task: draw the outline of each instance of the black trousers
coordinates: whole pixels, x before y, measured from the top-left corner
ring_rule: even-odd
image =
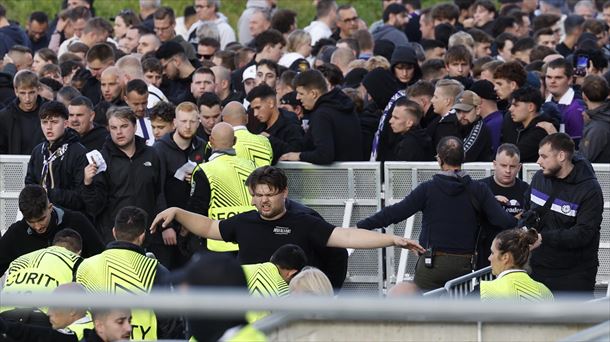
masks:
[[[569,295],[583,295],[589,297],[593,297],[596,279],[597,270],[597,266],[587,268],[563,269],[552,269],[536,266],[532,266],[532,272],[531,277],[535,280],[544,284],[552,291],[554,296]]]

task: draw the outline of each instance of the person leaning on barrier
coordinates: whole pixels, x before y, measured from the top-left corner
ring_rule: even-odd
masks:
[[[494,281],[482,281],[480,287],[480,296],[482,301],[503,300],[515,300],[531,302],[536,302],[546,300],[553,300],[553,296],[550,290],[543,284],[532,279],[525,270],[525,266],[529,258],[531,248],[536,248],[541,241],[538,240],[538,232],[534,229],[518,229],[504,230],[498,234],[493,241],[489,258],[493,272],[491,273],[497,277]]]
[[[531,259],[532,278],[543,283],[554,292],[579,292],[591,296],[594,290],[599,261],[598,252],[604,200],[600,185],[590,164],[584,157],[575,154],[575,145],[571,138],[563,133],[557,133],[546,136],[540,143],[538,164],[542,167],[532,178],[530,190],[526,195],[526,212],[522,215],[537,218],[531,226],[536,228],[541,235],[542,245],[533,251]]]
[[[10,264],[1,294],[9,294],[50,293],[59,286],[73,281],[75,272],[82,260],[79,255],[82,249],[82,240],[80,234],[71,229],[61,229],[54,237],[52,246],[25,254],[16,259]],[[42,326],[48,326],[47,308],[28,308],[0,307],[0,317],[14,322],[29,323]]]
[[[287,178],[282,169],[270,166],[255,169],[247,179],[246,184],[252,196],[252,204],[258,209],[242,213],[220,221],[177,208],[170,208],[160,213],[153,221],[150,228],[153,232],[171,224],[174,220],[196,235],[209,239],[238,243],[240,247],[239,260],[242,264],[250,264],[266,262],[277,249],[287,243],[295,244],[302,248],[310,261],[321,250],[327,247],[356,248],[378,248],[390,246],[396,246],[421,252],[425,250],[415,241],[392,235],[371,232],[363,229],[341,229],[317,217],[300,212],[286,210],[286,201],[288,194]]]
[[[39,185],[26,185],[19,194],[19,209],[25,218],[12,224],[0,239],[0,274],[4,274],[11,262],[17,258],[27,253],[48,247],[52,244],[54,238],[58,232],[65,228],[72,228],[82,237],[83,245],[81,256],[88,257],[100,253],[104,248],[101,238],[89,221],[83,214],[54,206],[48,199],[45,189]]]
[[[93,329],[93,322],[86,309],[76,308],[55,308],[51,307],[48,311],[49,319],[51,323],[52,327],[43,327],[31,324],[18,323],[5,321],[0,318],[0,337],[6,337],[12,342],[78,342],[83,338],[86,329]],[[61,285],[54,290],[52,294],[61,293],[83,294],[87,292],[82,286],[76,283],[67,283]]]
[[[441,172],[435,175],[432,180],[422,183],[399,203],[386,207],[376,214],[357,223],[357,227],[368,229],[380,228],[403,221],[417,212],[423,211],[422,228],[419,241],[426,249],[417,262],[414,281],[423,290],[430,290],[442,287],[449,280],[471,272],[479,228],[478,221],[479,216],[483,216],[495,226],[506,229],[516,227],[516,219],[504,211],[486,186],[478,182],[474,182],[461,168],[464,157],[462,142],[458,137],[449,136],[441,139],[436,150]]]

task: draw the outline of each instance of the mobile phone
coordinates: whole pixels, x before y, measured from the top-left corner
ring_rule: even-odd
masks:
[[[586,71],[588,67],[589,61],[589,57],[586,55],[578,55],[577,58],[575,70],[574,72],[575,76],[582,77],[586,76]]]

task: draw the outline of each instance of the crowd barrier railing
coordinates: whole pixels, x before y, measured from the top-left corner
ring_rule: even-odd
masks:
[[[426,292],[423,295],[427,297],[433,297],[447,295],[453,299],[463,299],[469,295],[481,281],[486,281],[493,280],[493,276],[491,272],[491,266],[489,266],[484,268],[453,279],[445,283],[444,287],[434,290]]]

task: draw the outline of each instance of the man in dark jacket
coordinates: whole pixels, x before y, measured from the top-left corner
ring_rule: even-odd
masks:
[[[88,257],[100,253],[104,248],[101,238],[86,217],[81,213],[55,207],[48,199],[45,189],[39,185],[26,185],[19,195],[19,209],[25,218],[12,224],[0,239],[0,274],[4,273],[12,261],[20,256],[33,251],[51,246],[56,233],[65,228],[70,228],[78,232],[82,238],[83,244],[82,257]]]
[[[273,163],[277,162],[278,157],[290,152],[301,152],[303,144],[303,131],[297,120],[292,121],[282,114],[281,109],[278,107],[275,90],[265,84],[262,84],[252,89],[246,98],[250,103],[250,107],[253,111],[255,118],[264,125],[264,130],[260,133],[268,138],[273,150]]]
[[[532,179],[529,193],[525,195],[529,200],[526,204],[526,210],[532,210],[538,213],[541,221],[536,225],[542,240],[542,245],[533,251],[530,261],[533,279],[543,283],[553,292],[580,292],[589,296],[593,295],[598,265],[598,250],[604,201],[602,191],[591,165],[586,159],[574,155],[575,148],[574,141],[565,133],[555,133],[544,138],[540,143],[538,164],[542,167]]]
[[[164,192],[168,206],[174,206],[186,209],[191,190],[191,179],[192,169],[195,165],[204,161],[205,151],[205,142],[200,138],[196,136],[197,128],[199,124],[198,111],[196,105],[188,101],[179,105],[176,109],[176,117],[174,121],[175,131],[164,136],[153,145],[165,170],[165,177]],[[168,237],[163,239],[170,252],[168,268],[172,269],[180,266],[189,260],[194,250],[189,242],[193,240],[187,232],[181,232],[180,226],[166,228],[164,234]],[[192,165],[191,171],[187,171],[177,174],[176,171],[188,163]],[[174,248],[177,244],[179,248]]]
[[[452,109],[456,111],[456,116],[458,120],[458,127],[459,137],[464,141],[465,162],[480,162],[491,161],[492,157],[492,142],[490,133],[479,114],[480,112],[481,99],[476,93],[467,90],[458,98]]]
[[[433,139],[433,146],[437,146],[441,139],[448,136],[459,136],[459,129],[457,117],[454,110],[452,109],[458,96],[464,91],[463,85],[456,80],[444,79],[438,81],[435,86],[434,95],[431,100],[434,111],[438,116],[430,122],[426,128],[428,135]]]
[[[46,141],[39,144],[33,149],[28,165],[28,169],[25,179],[25,184],[40,184],[47,190],[50,201],[60,207],[80,211],[85,209],[79,192],[83,178],[83,171],[87,163],[86,155],[87,151],[85,147],[79,143],[79,136],[73,129],[67,128],[68,110],[61,102],[51,101],[43,104],[40,109],[39,113],[41,125]]]
[[[287,153],[280,157],[280,160],[304,161],[316,164],[329,164],[335,161],[363,161],[362,150],[353,146],[361,146],[361,137],[360,124],[357,116],[354,111],[354,105],[350,98],[336,87],[329,91],[324,75],[316,70],[308,70],[297,75],[294,81],[297,93],[297,98],[303,103],[303,107],[311,112],[310,126],[305,136],[305,143],[303,152],[293,152]]]
[[[427,134],[425,130],[420,127],[419,123],[423,115],[423,111],[420,106],[416,103],[407,99],[405,96],[396,101],[389,123],[393,132],[400,135],[399,140],[394,149],[395,160],[402,161],[429,161],[433,160],[433,150],[431,138]]]
[[[505,143],[511,143],[517,145],[521,153],[521,161],[525,163],[535,162],[538,158],[538,147],[540,142],[548,133],[542,128],[536,125],[541,122],[551,122],[551,120],[544,115],[538,114],[540,110],[543,100],[538,90],[528,86],[516,90],[512,94],[512,103],[509,111],[516,130],[516,134],[510,134],[509,137],[516,137],[514,141],[503,137],[502,141]]]
[[[610,102],[607,98],[610,91],[607,83],[604,78],[594,75],[586,77],[582,87],[583,93],[583,97],[588,109],[584,112],[583,116],[585,124],[583,132],[583,136],[579,144],[579,151],[592,163],[610,163]]]
[[[34,147],[45,139],[40,126],[40,120],[38,116],[38,111],[44,100],[38,95],[38,76],[34,73],[28,70],[23,70],[16,74],[13,82],[15,91],[17,98],[0,112],[0,147],[0,154],[12,154],[29,155]]]
[[[106,126],[107,124],[106,111],[112,106],[127,106],[127,104],[124,100],[122,94],[123,88],[120,82],[119,68],[112,66],[105,69],[102,73],[100,78],[100,82],[102,98],[100,102],[97,103],[94,108],[95,113],[95,117],[94,121],[99,125]]]
[[[95,114],[92,102],[87,97],[79,96],[73,99],[72,99],[68,107],[69,117],[68,125],[80,135],[80,141],[85,147],[87,151],[97,150],[100,151],[109,134],[107,128],[94,122]]]
[[[112,229],[117,212],[125,206],[135,205],[145,210],[148,214],[153,216],[165,206],[163,190],[165,172],[157,154],[153,148],[146,146],[143,138],[135,136],[136,124],[135,114],[129,107],[118,107],[108,111],[110,136],[102,149],[101,153],[106,165],[106,170],[98,173],[98,168],[102,166],[91,162],[85,169],[82,196],[88,214],[95,218],[97,227],[106,243],[113,240]],[[164,256],[164,246],[161,232],[153,235],[147,233],[144,246],[154,253],[159,254],[161,263],[168,262],[160,258]]]
[[[432,180],[422,183],[399,203],[385,208],[372,216],[357,223],[357,228],[373,229],[380,228],[403,221],[417,212],[422,210],[422,231],[419,238],[420,243],[428,252],[421,256],[417,264],[414,280],[418,287],[424,290],[440,288],[449,280],[470,272],[473,255],[476,247],[476,238],[478,229],[477,216],[482,215],[496,226],[507,229],[516,226],[517,220],[503,210],[485,185],[471,180],[470,176],[461,170],[461,165],[464,159],[464,152],[461,140],[456,137],[445,137],[439,143],[436,150],[441,172],[434,176]]]

